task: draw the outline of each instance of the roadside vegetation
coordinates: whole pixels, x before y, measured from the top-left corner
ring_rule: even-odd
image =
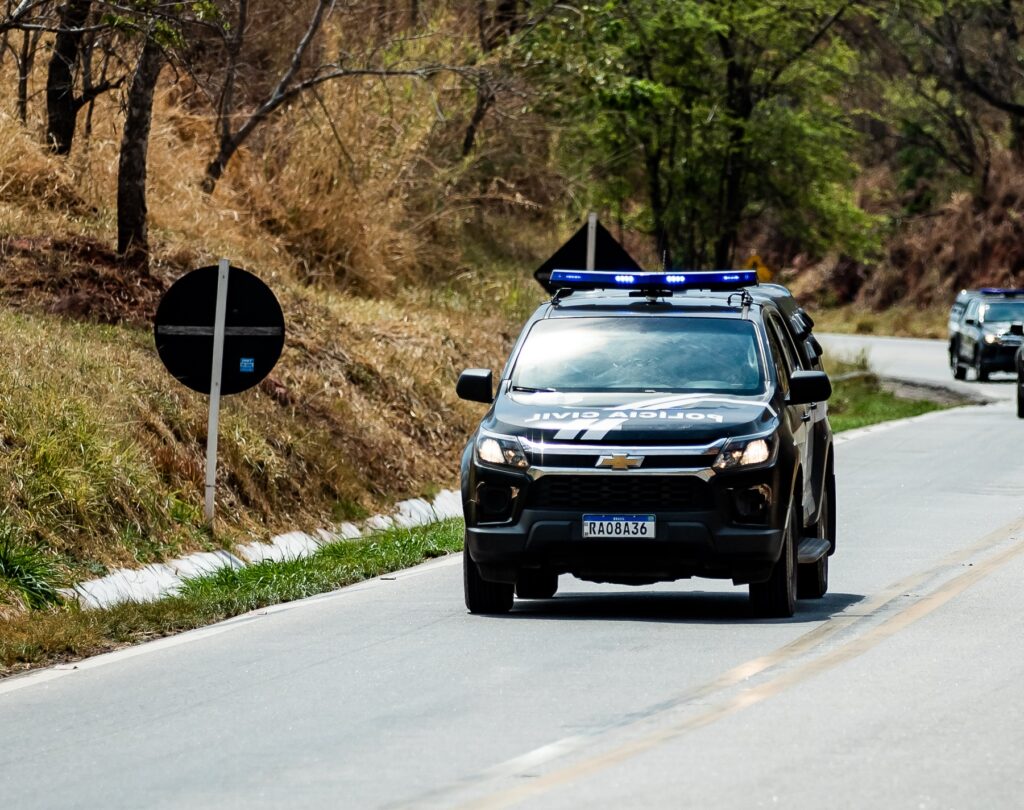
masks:
[[[875,424],[912,417],[951,407],[948,403],[942,403],[923,397],[914,399],[899,395],[888,389],[882,381],[872,373],[866,359],[861,357],[852,359],[826,359],[826,367],[833,383],[833,394],[828,403],[829,419],[835,433]]]
[[[928,306],[900,304],[877,312],[862,304],[848,304],[841,306],[813,309],[816,332],[829,332],[851,334],[926,338],[947,340],[948,336],[948,325],[949,303],[944,301]]]

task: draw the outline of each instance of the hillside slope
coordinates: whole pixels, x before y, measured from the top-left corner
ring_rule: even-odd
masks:
[[[374,513],[403,498],[427,495],[456,483],[459,452],[479,413],[454,395],[454,382],[464,366],[499,368],[522,319],[543,294],[529,276],[529,253],[510,259],[476,248],[472,265],[455,251],[427,283],[412,281],[409,269],[371,280],[383,257],[366,269],[368,283],[318,284],[305,255],[288,248],[288,236],[267,225],[243,173],[229,179],[212,199],[196,189],[204,152],[175,121],[174,108],[165,96],[163,121],[151,145],[154,254],[149,270],[125,269],[112,253],[111,158],[117,143],[94,136],[89,149],[65,160],[45,154],[27,129],[0,110],[0,333],[7,350],[0,372],[0,473],[5,505],[0,515],[0,546],[36,551],[55,563],[62,582],[98,575],[111,567],[137,565],[295,528],[310,530]],[[286,346],[276,370],[257,389],[225,400],[222,404],[217,532],[210,535],[201,518],[208,400],[182,387],[165,372],[155,352],[150,323],[161,294],[182,273],[223,256],[257,274],[277,292],[288,324]],[[368,239],[394,228],[376,206],[365,209]],[[0,611],[23,608],[14,594],[0,593]],[[556,243],[557,234],[535,227],[533,234],[542,246]],[[371,297],[366,292],[376,285],[388,293]]]

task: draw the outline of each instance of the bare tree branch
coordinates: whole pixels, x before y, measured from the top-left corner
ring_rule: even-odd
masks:
[[[300,74],[312,45],[335,6],[335,0],[318,0],[315,10],[292,54],[287,67],[267,97],[252,110],[236,128],[232,129],[232,120],[236,117],[234,91],[241,50],[244,44],[244,30],[236,31],[228,45],[228,65],[218,107],[217,127],[219,140],[217,153],[207,166],[201,186],[205,192],[212,193],[231,159],[252,134],[278,110],[304,93],[333,80],[362,77],[427,79],[442,72],[469,73],[470,69],[446,65],[426,65],[408,68],[365,65],[357,68],[346,64],[347,55],[343,54],[338,60],[321,64],[311,69],[311,74],[302,79]],[[247,0],[238,0],[242,22]],[[416,35],[413,39],[420,39],[423,35]]]

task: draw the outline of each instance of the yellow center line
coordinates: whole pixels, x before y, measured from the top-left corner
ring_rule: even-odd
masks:
[[[714,707],[605,752],[557,770],[524,784],[465,805],[474,808],[505,808],[623,762],[695,729],[704,727],[764,701],[802,682],[862,655],[920,619],[928,615],[1024,552],[1024,542],[1019,541],[943,584],[932,593],[912,603],[884,621],[842,645],[811,660],[784,671],[765,683],[752,687]],[[861,617],[841,615],[772,653],[738,666],[687,697],[687,701],[727,688],[811,649]],[[914,586],[937,574],[942,568],[959,563],[1024,529],[1024,521],[1019,521],[991,534],[966,550],[955,552],[926,572],[905,578],[867,602],[862,616],[867,616]]]

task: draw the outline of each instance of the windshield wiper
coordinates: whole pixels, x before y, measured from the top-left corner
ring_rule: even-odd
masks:
[[[557,392],[557,389],[553,388],[542,388],[514,385],[510,389],[515,392],[535,393],[542,392]]]

